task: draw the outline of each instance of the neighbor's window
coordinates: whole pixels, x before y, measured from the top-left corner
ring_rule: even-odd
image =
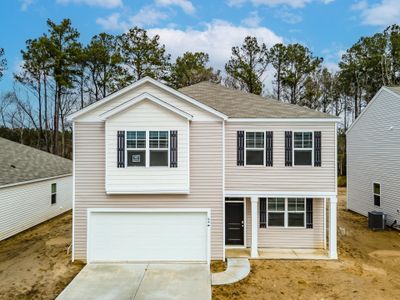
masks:
[[[246,165],[264,165],[264,153],[265,149],[264,142],[264,132],[246,132]]]
[[[127,166],[142,166],[140,167],[146,166],[146,131],[128,131],[127,134],[126,144],[127,148]]]
[[[168,166],[168,131],[150,131],[149,136],[149,141],[150,161],[150,166]]]
[[[285,225],[285,198],[268,198],[268,226],[271,227],[284,227]]]
[[[305,199],[303,198],[288,198],[288,227],[304,227],[305,223]]]
[[[294,145],[293,149],[294,153],[294,165],[299,165],[310,166],[312,165],[313,143],[313,133],[311,132],[294,132]]]
[[[56,183],[52,183],[51,186],[51,204],[56,204],[56,199],[57,187]]]
[[[373,183],[373,189],[374,201],[374,205],[376,206],[380,206],[381,194],[381,187],[380,183]]]

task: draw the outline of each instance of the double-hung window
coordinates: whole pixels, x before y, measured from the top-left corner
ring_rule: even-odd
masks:
[[[306,202],[305,198],[268,198],[267,211],[267,221],[268,227],[295,227],[306,228],[305,224],[306,216]]]
[[[268,227],[284,227],[285,225],[285,198],[268,198]]]
[[[303,198],[288,198],[288,227],[304,227],[305,225],[305,199]]]
[[[54,203],[55,205],[57,201],[56,197],[57,193],[57,185],[56,183],[52,183],[51,186],[51,202],[52,206]]]
[[[264,153],[265,149],[264,136],[264,132],[246,132],[246,152],[245,150],[246,156],[246,165],[264,165],[264,157],[265,157]]]
[[[168,150],[169,144],[168,135],[168,131],[150,131],[149,134],[149,142],[150,162],[150,166],[168,166]]]
[[[380,183],[373,183],[373,191],[374,201],[374,205],[379,207],[381,202],[381,187]]]
[[[126,144],[127,148],[127,166],[140,167],[146,167],[146,131],[128,131],[127,134]]]
[[[294,155],[293,154],[294,160],[294,165],[307,166],[312,166],[313,164],[313,133],[311,132],[294,132],[294,145],[293,149]]]

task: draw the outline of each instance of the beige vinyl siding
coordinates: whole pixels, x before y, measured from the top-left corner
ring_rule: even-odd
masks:
[[[120,113],[106,121],[106,160],[107,166],[106,191],[150,191],[155,189],[162,190],[170,190],[181,191],[188,190],[189,182],[189,174],[188,170],[189,166],[188,158],[189,154],[188,143],[188,120],[165,108],[150,101],[143,101],[125,111]],[[178,168],[160,167],[135,167],[117,168],[117,130],[129,131],[144,130],[178,130]]]
[[[336,135],[334,123],[320,123],[316,122],[304,123],[232,123],[228,122],[226,126],[226,172],[225,191],[256,191],[267,192],[269,191],[280,192],[298,191],[303,192],[335,192],[335,139]],[[285,142],[284,137],[285,131],[321,131],[322,137],[322,167],[302,166],[285,167]],[[273,131],[273,167],[257,166],[237,166],[237,132],[242,130],[247,131]]]
[[[17,185],[10,187],[0,188],[0,240],[4,239],[45,221],[71,209],[72,207],[72,175],[31,183]],[[51,184],[57,183],[57,202],[53,206],[51,203]]]
[[[274,228],[270,227],[264,228],[259,228],[259,213],[258,216],[258,247],[261,248],[324,248],[324,224],[323,220],[324,216],[323,211],[323,199],[319,199],[315,198],[313,201],[313,229],[301,228]],[[247,199],[246,206],[246,239],[247,247],[251,247],[251,203],[249,199]]]
[[[348,208],[363,215],[367,216],[369,211],[381,211],[387,214],[388,218],[388,225],[397,220],[398,225],[400,222],[400,98],[388,91],[383,90],[374,101],[373,101],[347,134],[347,168]],[[381,183],[381,207],[374,206],[373,191],[373,182]]]
[[[105,169],[104,123],[78,123],[75,126],[75,145],[76,149],[75,158],[76,193],[75,202],[75,232],[74,259],[86,260],[86,223],[87,209],[98,207],[109,208],[113,207],[118,208],[211,208],[211,259],[223,259],[223,228],[222,217],[223,211],[222,154],[222,122],[192,122],[190,126],[190,195],[106,195],[104,187]]]
[[[194,121],[214,121],[219,120],[219,118],[204,110],[176,97],[176,96],[157,87],[150,83],[146,83],[134,89],[123,94],[109,102],[99,106],[96,108],[77,118],[76,122],[95,122],[100,121],[99,115],[109,110],[114,108],[131,99],[144,93],[148,93],[177,108],[183,111],[192,115]]]

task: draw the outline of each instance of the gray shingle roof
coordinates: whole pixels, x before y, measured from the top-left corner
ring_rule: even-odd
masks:
[[[38,179],[57,176],[72,173],[72,161],[46,152],[5,139],[0,137],[0,186]]]
[[[307,108],[282,102],[268,98],[228,88],[218,84],[204,81],[190,86],[179,89],[179,91],[209,106],[231,118],[337,118],[334,116]]]
[[[386,88],[387,88],[393,92],[399,95],[400,95],[400,86],[391,86],[393,87],[386,86]]]

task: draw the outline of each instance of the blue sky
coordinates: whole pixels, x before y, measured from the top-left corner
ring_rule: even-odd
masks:
[[[0,6],[0,47],[4,48],[8,62],[8,70],[0,85],[0,93],[11,87],[12,73],[17,71],[21,60],[20,50],[24,48],[26,39],[38,37],[46,31],[46,20],[49,18],[57,22],[68,17],[81,34],[81,40],[84,44],[95,34],[105,31],[109,33],[118,34],[135,25],[145,28],[152,34],[159,34],[168,51],[174,57],[186,51],[204,51],[210,53],[211,65],[221,69],[228,58],[232,45],[240,45],[246,35],[254,35],[270,47],[277,42],[291,43],[298,42],[307,45],[316,55],[324,57],[326,66],[334,69],[342,53],[362,36],[382,31],[386,26],[400,21],[400,0],[225,0],[221,1],[205,0],[200,1],[190,0],[152,0],[148,1],[138,0],[2,0]]]

